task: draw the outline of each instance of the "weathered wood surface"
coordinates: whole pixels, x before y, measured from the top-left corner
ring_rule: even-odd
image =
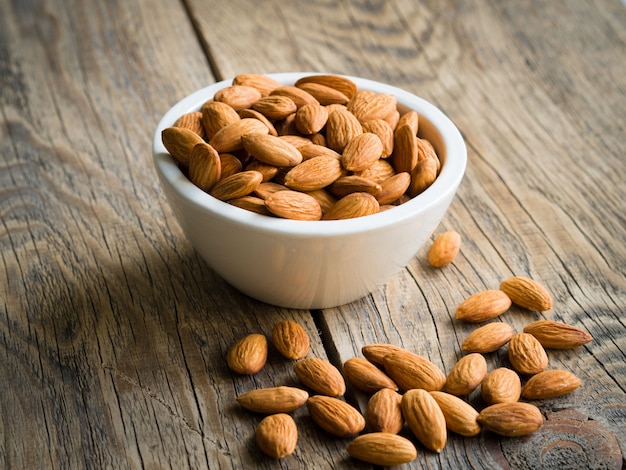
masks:
[[[471,440],[452,435],[440,456],[421,449],[413,468],[533,468],[622,467],[626,450],[626,251],[624,125],[626,121],[626,8],[619,0],[590,2],[416,2],[407,0],[356,2],[227,2],[140,0],[128,2],[0,1],[0,299],[0,467],[14,468],[359,468],[345,453],[346,441],[332,438],[313,426],[304,409],[295,413],[301,436],[296,454],[280,464],[263,458],[252,439],[258,417],[240,411],[233,397],[253,387],[297,383],[290,364],[272,351],[268,366],[258,375],[248,379],[229,374],[223,358],[233,340],[253,331],[267,333],[278,319],[295,318],[307,328],[313,340],[312,354],[342,363],[369,342],[393,342],[424,354],[448,372],[460,355],[460,342],[474,327],[454,321],[455,306],[472,292],[495,287],[509,275],[527,275],[544,283],[555,296],[555,309],[540,315],[514,308],[502,318],[518,330],[536,318],[551,318],[579,325],[592,333],[595,341],[574,351],[550,352],[550,367],[572,370],[585,384],[571,395],[538,403],[548,419],[541,431],[524,439],[499,439],[487,432]],[[150,141],[160,115],[183,96],[214,81],[245,72],[264,73],[295,70],[346,73],[384,81],[415,92],[441,107],[461,129],[469,149],[468,172],[440,229],[453,228],[463,234],[463,249],[453,265],[437,271],[428,267],[422,250],[406,269],[368,297],[346,306],[321,312],[291,311],[268,306],[242,296],[219,279],[193,252],[172,215],[151,166]],[[487,357],[490,367],[506,363],[505,350]],[[363,404],[365,397],[350,394],[347,398]]]

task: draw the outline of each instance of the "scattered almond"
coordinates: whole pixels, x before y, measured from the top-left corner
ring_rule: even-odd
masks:
[[[365,419],[361,413],[355,408],[344,401],[337,398],[321,395],[310,396],[306,403],[307,408],[311,417],[316,424],[329,433],[342,438],[350,437],[359,434],[365,427]]]
[[[356,437],[347,447],[347,451],[349,455],[364,462],[374,465],[385,466],[393,466],[411,462],[417,458],[417,450],[411,441],[403,437],[396,434],[381,432],[373,432]]]
[[[375,364],[382,367],[384,364],[383,360],[386,355],[392,352],[399,351],[404,351],[406,350],[398,346],[391,344],[387,344],[380,343],[376,344],[370,344],[366,345],[361,348],[361,352],[366,359]]]
[[[581,382],[579,378],[571,372],[564,370],[546,370],[531,377],[526,383],[522,392],[522,397],[529,399],[548,399],[558,397],[567,394],[571,392],[580,386]]]
[[[237,402],[244,408],[253,412],[265,414],[288,413],[293,411],[305,404],[309,394],[304,390],[294,387],[281,386],[275,387],[256,389],[247,392],[237,397]]]
[[[514,329],[508,324],[501,322],[492,322],[478,328],[468,335],[463,341],[461,346],[463,351],[478,353],[487,353],[496,351],[507,343],[511,339],[514,334]]]
[[[545,370],[548,364],[548,357],[541,343],[531,334],[522,332],[514,335],[509,342],[508,349],[508,358],[514,370],[521,374],[536,374]]]
[[[483,380],[487,373],[487,363],[484,357],[478,353],[470,353],[459,360],[453,367],[448,375],[445,385],[446,392],[458,396],[466,395],[472,392]]]
[[[451,431],[466,437],[476,436],[482,430],[477,420],[479,412],[468,403],[462,399],[449,393],[438,391],[431,391],[430,393],[440,407],[444,415],[447,428]]]
[[[392,433],[396,434],[400,432],[404,423],[401,407],[402,395],[390,388],[382,388],[371,396],[368,402],[366,414],[367,423],[371,431]]]
[[[459,305],[456,310],[456,318],[468,322],[480,322],[492,319],[507,311],[511,305],[511,300],[502,290],[485,290],[470,296]]]
[[[285,358],[297,360],[305,357],[309,351],[310,343],[309,337],[305,329],[298,323],[292,320],[286,320],[276,323],[273,328],[271,336],[272,342],[276,348]]]
[[[526,309],[540,311],[545,311],[552,308],[552,297],[546,288],[533,279],[518,276],[503,280],[499,288],[508,295],[515,304]]]
[[[346,388],[345,381],[340,371],[328,361],[321,358],[313,357],[302,359],[294,364],[294,371],[303,384],[318,393],[333,397],[344,395]]]
[[[428,252],[428,260],[431,266],[438,268],[448,265],[452,262],[460,250],[461,238],[460,234],[453,230],[449,230],[436,237]]]
[[[366,359],[356,357],[346,360],[343,366],[343,374],[354,387],[366,393],[374,393],[384,388],[389,388],[396,391],[398,388],[394,381],[389,378],[384,372]]]
[[[282,459],[292,454],[296,447],[298,439],[298,433],[296,424],[291,415],[280,413],[265,417],[256,428],[255,437],[257,444],[263,453],[274,459]]]
[[[417,439],[427,448],[435,452],[441,452],[445,446],[447,439],[446,423],[445,418],[440,406],[430,393],[423,389],[412,389],[405,392],[402,398],[401,404],[403,415],[409,427]]]
[[[398,350],[385,355],[383,359],[383,365],[385,370],[391,379],[398,385],[400,389],[407,391],[411,389],[440,390],[444,387],[446,380],[446,376],[440,368],[426,358],[406,350]]]
[[[491,405],[483,409],[479,414],[477,421],[487,429],[500,435],[512,437],[529,435],[540,428],[543,423],[543,417],[539,409],[535,406],[531,404],[522,402],[510,402]]]
[[[239,340],[228,350],[226,358],[229,368],[233,371],[240,374],[251,375],[256,373],[262,369],[266,362],[268,351],[268,346],[266,337],[261,334],[251,334]]]
[[[593,338],[589,333],[577,327],[565,323],[548,320],[539,320],[525,326],[523,331],[532,335],[546,348],[557,349],[568,349],[577,347],[589,343]]]
[[[521,393],[521,381],[519,375],[514,371],[505,367],[501,367],[490,371],[481,383],[481,396],[488,405],[499,403],[515,402],[519,400]]]

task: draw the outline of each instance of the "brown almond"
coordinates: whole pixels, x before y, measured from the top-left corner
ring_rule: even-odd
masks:
[[[406,438],[396,434],[381,432],[374,432],[361,435],[352,440],[348,446],[347,451],[350,456],[354,458],[373,465],[384,466],[384,467],[400,465],[411,462],[417,458],[417,450],[411,441]]]
[[[589,333],[577,327],[565,323],[548,320],[539,320],[525,326],[523,331],[533,335],[545,348],[558,349],[568,349],[577,347],[589,343],[593,338]]]
[[[387,374],[402,390],[419,389],[424,389],[428,391],[436,390],[440,390],[444,387],[446,380],[446,376],[440,368],[426,358],[406,350],[400,350],[387,353],[383,359],[383,365]]]
[[[548,399],[558,397],[567,394],[571,392],[580,386],[581,381],[577,376],[570,372],[565,370],[558,370],[546,370],[531,377],[526,383],[522,392],[522,397],[529,399]]]
[[[397,129],[406,124],[410,126],[414,135],[418,135],[417,134],[419,127],[419,116],[417,112],[413,110],[410,110],[400,116],[399,120],[397,124]]]
[[[380,184],[381,190],[375,194],[375,196],[380,205],[390,204],[399,199],[406,191],[410,183],[410,177],[409,173],[404,172],[398,173],[384,181]]]
[[[228,104],[216,101],[208,101],[201,107],[202,119],[202,123],[208,139],[212,139],[217,132],[222,128],[241,120],[241,119],[237,112],[230,106]]]
[[[401,431],[404,423],[401,407],[402,395],[390,388],[382,388],[371,396],[367,405],[366,420],[370,430],[376,432],[386,432],[396,434]]]
[[[180,164],[186,167],[189,163],[190,156],[195,145],[204,141],[198,134],[191,130],[181,127],[170,127],[162,130],[162,140],[163,144],[171,156]]]
[[[261,215],[270,216],[272,215],[267,209],[265,205],[265,201],[259,197],[253,196],[243,196],[238,198],[230,199],[226,202],[229,204]]]
[[[553,304],[551,295],[544,286],[532,279],[525,277],[518,276],[506,279],[500,284],[500,289],[508,295],[515,304],[526,309],[540,311],[545,311],[551,309]]]
[[[371,179],[355,175],[341,176],[327,188],[335,197],[340,199],[352,193],[361,192],[372,194],[373,196],[377,196],[382,190],[382,186]]]
[[[267,340],[265,336],[261,334],[250,334],[239,340],[231,346],[227,353],[226,359],[228,365],[231,370],[239,374],[252,375],[261,370],[266,363],[268,350]]]
[[[470,394],[482,381],[487,373],[487,363],[484,357],[478,353],[471,353],[458,360],[449,373],[445,385],[445,389],[449,394],[460,396]]]
[[[307,104],[320,104],[312,95],[301,89],[295,86],[289,85],[283,85],[272,90],[269,96],[284,96],[289,98],[295,103],[297,108],[299,108]]]
[[[264,182],[259,185],[255,191],[255,194],[259,197],[263,199],[267,199],[270,195],[276,192],[290,189],[285,186],[271,181],[269,182]]]
[[[318,75],[311,75],[300,78],[295,82],[295,86],[299,87],[303,84],[308,83],[317,83],[329,87],[338,91],[347,97],[350,98],[356,94],[357,90],[357,85],[351,80],[349,78],[337,75],[323,74]]]
[[[470,437],[475,436],[480,433],[481,427],[477,420],[479,413],[477,410],[464,400],[452,394],[439,391],[431,391],[430,393],[437,402],[443,412],[445,419],[447,428],[451,431],[463,436]]]
[[[294,364],[294,371],[303,384],[318,393],[332,397],[340,396],[344,394],[346,389],[345,381],[340,371],[328,361],[324,359],[315,357],[302,359]]]
[[[384,357],[388,354],[392,352],[401,351],[406,351],[406,350],[396,345],[384,343],[377,343],[375,344],[370,344],[366,345],[361,348],[361,352],[366,359],[375,364],[379,366],[384,366]]]
[[[312,103],[310,104],[306,104],[302,106],[297,110],[295,118],[295,125],[299,132],[305,135],[311,135],[320,132],[326,124],[328,117],[328,112],[326,108],[317,103]]]
[[[412,173],[418,162],[417,138],[411,126],[406,124],[396,128],[394,135],[394,147],[393,158],[394,166],[397,172],[405,172]]]
[[[392,129],[393,130],[395,130],[399,121],[400,117],[400,113],[398,109],[395,109],[387,115],[383,120],[387,122]]]
[[[295,85],[299,88],[305,91],[314,97],[321,105],[326,106],[332,104],[346,104],[349,99],[347,96],[338,90],[319,83],[312,83],[302,83]]]
[[[293,411],[305,404],[309,394],[304,390],[294,387],[281,386],[274,387],[255,389],[240,395],[236,398],[237,403],[247,410],[258,413],[265,414],[288,413]]]
[[[390,378],[380,369],[366,359],[356,357],[346,360],[343,366],[343,372],[348,381],[357,389],[366,393],[374,393],[383,388],[389,388],[396,391],[398,388],[394,381]]]
[[[411,183],[408,191],[410,195],[414,197],[420,194],[430,187],[435,181],[437,177],[438,160],[428,158],[419,161],[411,173]]]
[[[356,192],[347,195],[337,201],[335,205],[323,215],[322,220],[337,220],[353,218],[365,216],[377,213],[379,210],[380,205],[374,196],[365,192]]]
[[[298,149],[288,142],[281,138],[264,133],[249,133],[242,136],[241,140],[244,147],[248,153],[264,163],[278,167],[291,167],[296,165],[302,161],[302,155]]]
[[[221,175],[220,179],[224,179],[231,175],[242,171],[243,167],[241,160],[234,155],[227,153],[220,154]]]
[[[219,154],[208,143],[202,142],[195,145],[192,151],[189,161],[189,179],[197,186],[204,191],[209,192],[213,187],[221,178],[221,160]]]
[[[263,179],[263,175],[259,172],[251,170],[239,172],[225,178],[221,179],[218,183],[214,185],[209,194],[214,197],[223,201],[239,198],[251,194],[260,185]]]
[[[355,172],[354,175],[369,179],[376,183],[380,184],[396,174],[397,174],[394,168],[388,160],[380,159],[375,161],[371,166],[364,170],[359,172]]]
[[[524,436],[532,433],[539,429],[543,423],[543,417],[540,410],[535,406],[531,404],[522,402],[511,402],[507,403],[500,403],[488,406],[481,411],[477,419],[480,424],[485,428],[500,435],[512,437]]]
[[[336,204],[336,200],[329,192],[324,189],[317,189],[319,190],[307,191],[306,194],[314,198],[320,205],[323,214],[325,213]]]
[[[242,119],[247,118],[252,118],[256,119],[260,121],[268,127],[269,134],[274,136],[278,136],[278,133],[273,124],[269,119],[261,113],[255,110],[250,108],[246,108],[239,111],[239,115]]]
[[[488,373],[481,383],[481,396],[488,405],[499,403],[515,402],[519,400],[521,393],[521,381],[519,375],[514,371],[505,367],[500,367]]]
[[[266,75],[262,74],[238,74],[233,79],[233,85],[241,85],[253,87],[260,91],[263,96],[267,96],[274,89],[283,85],[281,83]]]
[[[387,158],[393,153],[394,145],[394,133],[389,123],[381,119],[377,119],[366,122],[362,124],[363,131],[367,133],[373,133],[377,135],[383,145],[383,150],[380,158]]]
[[[378,119],[384,119],[396,110],[397,102],[395,95],[391,94],[378,93],[368,90],[358,90],[354,96],[350,100],[347,104],[347,108],[361,123]]]
[[[284,191],[279,191],[268,196],[265,200],[265,204],[268,210],[273,214],[282,218],[297,220],[320,220],[322,216],[322,210],[318,201],[313,197],[305,193],[288,189]]]
[[[521,332],[514,335],[509,342],[508,349],[508,358],[514,370],[521,374],[536,374],[545,370],[548,364],[548,358],[544,348],[538,340],[530,334]]]
[[[339,161],[341,157],[341,154],[329,148],[322,145],[316,144],[310,142],[297,148],[302,152],[303,160],[308,160],[317,157],[322,156],[326,156],[334,158]]]
[[[475,353],[488,353],[496,351],[507,343],[515,333],[513,328],[508,324],[500,322],[492,322],[478,328],[467,336],[462,343],[461,347],[463,351]]]
[[[361,413],[354,407],[342,400],[333,397],[321,395],[316,395],[309,397],[306,403],[309,413],[314,422],[327,432],[337,437],[344,438],[354,436],[361,432],[365,427],[365,419]]]
[[[329,113],[326,128],[326,139],[328,147],[342,154],[347,144],[355,137],[363,133],[362,125],[354,115],[345,109],[338,108]]]
[[[418,158],[418,162],[424,160],[427,158],[431,158],[437,163],[436,167],[438,172],[439,168],[439,159],[437,155],[436,151],[430,141],[417,137]]]
[[[446,444],[447,440],[446,422],[445,417],[438,403],[429,392],[423,389],[412,389],[405,392],[402,398],[401,405],[403,415],[410,429],[417,439],[428,449],[438,453],[442,451]]]
[[[194,132],[204,139],[206,137],[206,133],[204,127],[202,123],[202,112],[198,111],[194,111],[182,115],[177,119],[173,125],[175,127],[181,127],[186,128]]]
[[[294,420],[290,415],[284,413],[280,413],[264,417],[258,425],[255,432],[255,440],[261,451],[270,457],[276,459],[282,459],[294,453],[297,444],[298,436],[297,427]]]
[[[341,160],[343,167],[349,171],[362,171],[368,168],[377,160],[381,157],[383,149],[382,143],[379,137],[373,133],[365,132],[356,136],[349,141],[344,149]]]
[[[271,121],[276,121],[284,119],[293,114],[297,111],[297,107],[294,101],[290,98],[286,96],[271,95],[263,97],[256,101],[252,106],[253,109],[259,112]]]
[[[472,295],[459,304],[456,310],[456,319],[470,322],[481,322],[495,318],[509,310],[511,303],[511,299],[503,292],[499,290],[485,290]]]
[[[261,92],[256,88],[243,85],[232,85],[221,89],[216,92],[214,97],[215,101],[225,103],[232,107],[236,111],[240,111],[241,109],[250,108],[257,100],[261,98]]]
[[[209,144],[220,153],[232,152],[243,149],[242,136],[253,133],[258,134],[268,134],[269,130],[262,122],[257,119],[249,118],[245,118],[230,124],[222,128],[209,140]]]
[[[333,157],[329,156],[319,156],[304,161],[291,169],[285,176],[284,185],[291,189],[301,191],[311,191],[321,189],[331,184],[341,176],[342,170],[340,161]]]
[[[305,357],[308,353],[310,346],[310,341],[309,336],[305,329],[298,323],[292,320],[285,320],[277,323],[273,327],[271,336],[272,342],[281,355],[286,358],[296,360]]]
[[[460,249],[461,241],[461,237],[459,233],[454,230],[449,230],[438,235],[433,242],[428,252],[428,260],[431,266],[438,268],[446,266],[454,260]]]
[[[262,182],[269,182],[278,174],[279,168],[274,165],[271,165],[256,159],[254,159],[246,165],[245,170],[248,171],[252,170],[260,172],[263,176]]]
[[[275,127],[279,136],[290,135],[300,135],[295,125],[295,119],[296,113],[294,112],[285,118],[281,120],[275,122]]]

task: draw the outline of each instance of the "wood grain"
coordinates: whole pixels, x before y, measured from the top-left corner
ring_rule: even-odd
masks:
[[[626,437],[626,279],[625,161],[626,65],[624,58],[626,10],[619,0],[556,2],[369,1],[272,2],[186,0],[183,4],[163,1],[105,2],[14,0],[0,3],[0,371],[0,467],[11,468],[369,468],[346,456],[346,443],[317,429],[303,408],[294,414],[301,435],[295,455],[281,463],[264,458],[252,439],[259,417],[241,410],[234,397],[254,387],[298,383],[291,364],[271,349],[268,365],[253,378],[230,374],[223,359],[232,342],[250,332],[270,333],[273,323],[288,318],[301,322],[312,338],[312,354],[341,364],[370,342],[391,342],[423,354],[447,372],[461,356],[460,343],[475,326],[454,320],[455,307],[467,296],[513,275],[527,275],[543,283],[555,297],[555,309],[541,314],[513,308],[501,317],[518,331],[537,318],[551,318],[586,328],[595,340],[572,351],[549,351],[550,367],[570,369],[584,381],[572,395],[538,402],[547,419],[540,431],[525,439],[501,439],[487,432],[472,440],[453,435],[440,456],[419,448],[418,459],[406,468],[564,468],[563,462],[591,463],[607,469],[625,465]],[[457,196],[437,232],[455,228],[463,237],[461,252],[453,264],[437,271],[427,265],[425,246],[408,267],[362,301],[319,312],[285,310],[257,302],[236,292],[200,260],[184,237],[157,182],[150,155],[152,133],[163,112],[194,90],[242,72],[309,71],[352,74],[383,81],[414,92],[441,107],[461,129],[469,150],[469,167]],[[487,356],[490,369],[507,363],[505,348]],[[346,399],[364,408],[367,397],[350,389]],[[467,398],[477,407],[485,406],[476,392]]]

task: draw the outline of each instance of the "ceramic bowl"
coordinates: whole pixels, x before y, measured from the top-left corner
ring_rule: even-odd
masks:
[[[420,115],[419,136],[432,141],[441,161],[441,171],[435,182],[422,193],[407,202],[392,209],[364,217],[332,221],[296,221],[260,215],[231,205],[214,198],[191,183],[167,152],[161,141],[161,132],[183,114],[197,110],[220,89],[232,84],[232,80],[221,81],[195,92],[183,99],[166,112],[155,131],[153,143],[153,160],[162,187],[172,209],[186,236],[200,255],[216,273],[241,292],[263,302],[282,307],[298,309],[323,309],[345,304],[367,295],[407,266],[440,223],[454,197],[465,171],[467,158],[466,146],[459,131],[447,116],[436,107],[420,97],[390,85],[356,77],[349,77],[360,89],[395,94],[400,112],[412,109]],[[311,73],[281,73],[269,75],[280,83],[291,85],[299,78]]]

